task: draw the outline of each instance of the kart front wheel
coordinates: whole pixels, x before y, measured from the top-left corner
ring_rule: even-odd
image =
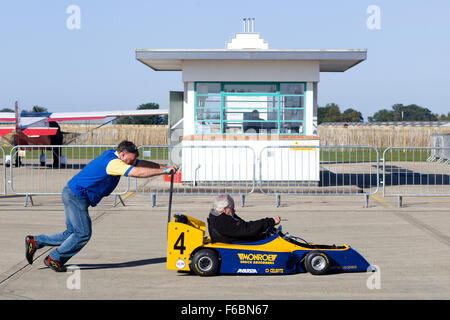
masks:
[[[308,272],[314,275],[322,275],[327,273],[329,269],[330,263],[329,264],[329,259],[325,253],[318,251],[313,251],[309,253],[308,253],[304,260],[305,264],[305,267]]]
[[[203,276],[211,276],[216,274],[219,270],[219,259],[217,254],[215,251],[208,249],[201,249],[194,254],[190,267],[193,272],[198,275]]]

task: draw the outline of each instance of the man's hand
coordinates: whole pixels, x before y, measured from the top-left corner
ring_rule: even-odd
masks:
[[[167,174],[169,174],[169,175],[173,173],[173,174],[177,172],[178,170],[178,166],[174,164],[170,166],[165,168],[167,170]]]
[[[274,216],[273,218],[275,222],[275,225],[277,225],[281,222],[281,218],[278,216]]]

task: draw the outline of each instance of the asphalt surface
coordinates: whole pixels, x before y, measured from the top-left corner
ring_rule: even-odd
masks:
[[[112,197],[104,199],[99,206],[90,210],[93,226],[93,236],[83,250],[68,262],[70,273],[57,273],[44,266],[43,259],[52,248],[43,248],[37,251],[34,263],[30,266],[25,259],[24,237],[29,234],[34,235],[64,231],[64,212],[59,196],[34,196],[34,206],[24,207],[24,197],[0,197],[0,300],[43,299],[126,299],[174,300],[179,299],[276,300],[336,299],[450,299],[450,210],[450,197],[404,198],[402,208],[397,208],[397,198],[384,198],[380,195],[370,197],[368,208],[364,208],[364,196],[302,196],[281,196],[281,207],[275,207],[275,197],[256,194],[247,196],[245,207],[241,207],[237,198],[237,214],[248,220],[277,215],[282,217],[283,230],[312,242],[327,244],[349,244],[364,256],[378,271],[374,273],[349,273],[321,276],[307,274],[262,276],[258,275],[224,275],[212,277],[200,277],[190,274],[166,270],[166,239],[168,196],[157,196],[156,207],[151,207],[151,197],[130,193],[125,196],[125,205],[114,206]],[[205,221],[213,201],[213,196],[174,196],[173,210]]]

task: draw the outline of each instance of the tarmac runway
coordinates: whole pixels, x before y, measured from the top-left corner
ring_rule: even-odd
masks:
[[[239,199],[235,199],[237,212],[243,219],[250,220],[276,215],[282,216],[283,230],[312,242],[328,244],[350,244],[379,270],[375,273],[349,273],[321,276],[306,274],[284,275],[243,275],[203,277],[166,270],[167,195],[158,197],[156,207],[151,208],[151,197],[129,193],[124,200],[126,206],[113,207],[111,198],[104,199],[99,206],[90,209],[93,226],[93,236],[85,248],[68,262],[70,273],[56,273],[46,267],[42,260],[52,248],[42,248],[36,253],[33,265],[29,265],[25,259],[24,237],[28,234],[54,233],[64,230],[64,211],[59,195],[34,197],[34,206],[24,207],[24,197],[0,197],[0,300],[54,299],[73,300],[81,299],[170,300],[186,299],[193,300],[259,300],[352,299],[450,299],[450,210],[450,197],[407,198],[402,208],[397,208],[397,198],[384,198],[379,195],[371,196],[368,208],[364,208],[363,196],[282,196],[281,206],[276,208],[274,197],[251,193],[246,199],[245,207],[241,207]],[[205,221],[212,204],[214,196],[174,196],[173,211],[183,213]]]

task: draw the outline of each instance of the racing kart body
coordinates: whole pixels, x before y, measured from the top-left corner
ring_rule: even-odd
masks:
[[[265,239],[256,242],[228,243],[211,242],[210,236],[205,236],[206,226],[204,222],[188,216],[177,214],[168,224],[167,257],[166,265],[168,270],[191,271],[200,276],[209,276],[217,274],[288,274],[308,272],[315,275],[320,275],[329,273],[352,272],[367,272],[370,265],[358,252],[346,244],[337,246],[331,245],[311,244],[297,237],[282,232],[281,228],[270,230]]]

